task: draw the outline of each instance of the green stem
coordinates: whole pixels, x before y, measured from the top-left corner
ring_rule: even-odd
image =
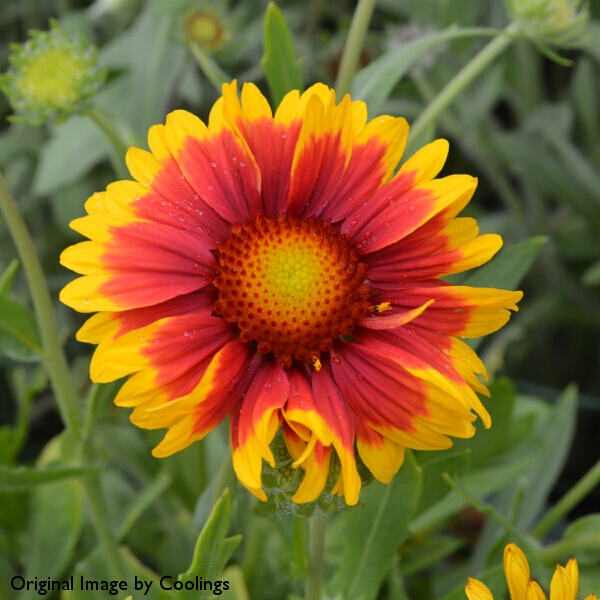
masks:
[[[60,413],[67,429],[78,434],[81,425],[76,393],[73,387],[64,353],[59,341],[59,337],[50,297],[43,272],[31,237],[17,206],[0,172],[0,209],[3,214],[21,260],[27,279],[41,337],[43,349],[42,359],[51,381]]]
[[[511,23],[504,31],[484,47],[474,58],[470,60],[452,80],[442,89],[436,97],[427,107],[411,127],[405,150],[405,156],[411,156],[418,146],[424,133],[435,123],[441,114],[459,94],[501,54],[511,45],[515,38],[518,27],[515,23]]]
[[[52,385],[61,417],[68,432],[80,440],[82,425],[78,408],[77,396],[71,380],[65,355],[60,344],[51,299],[33,241],[15,202],[0,172],[0,207],[20,257],[26,275],[40,333],[43,347],[42,359]],[[100,486],[98,476],[89,476],[83,479],[86,492],[91,508],[97,534],[113,579],[123,579],[119,550],[114,537],[109,528],[106,507]]]
[[[323,518],[312,517],[309,522],[309,531],[308,568],[307,577],[305,583],[305,600],[321,600],[322,594],[322,577],[325,541],[325,523]]]
[[[110,148],[109,155],[117,178],[122,180],[130,178],[125,162],[125,157],[129,147],[119,132],[114,126],[111,120],[103,110],[96,106],[92,106],[87,114],[104,134],[110,144]]]
[[[336,96],[339,101],[349,92],[353,77],[357,67],[362,49],[364,40],[371,18],[374,8],[376,0],[359,0],[356,10],[355,10],[342,56],[335,84]]]
[[[207,78],[220,95],[222,92],[222,84],[231,82],[231,77],[224,71],[221,68],[211,56],[204,52],[204,51],[198,43],[190,43],[189,48],[197,63]]]
[[[125,579],[125,573],[118,544],[115,536],[110,529],[109,518],[99,478],[96,476],[89,476],[82,479],[90,507],[95,530],[98,536],[101,549],[106,561],[111,579],[116,580],[121,580]]]
[[[558,521],[565,515],[590,493],[600,481],[600,459],[554,506],[544,517],[533,530],[532,535],[539,539]]]

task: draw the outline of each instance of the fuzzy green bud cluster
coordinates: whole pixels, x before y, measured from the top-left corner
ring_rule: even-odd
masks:
[[[359,503],[355,506],[348,506],[343,498],[332,494],[331,492],[340,474],[341,464],[338,456],[334,448],[331,455],[329,473],[324,489],[315,501],[296,505],[292,498],[300,486],[304,477],[304,471],[301,467],[297,468],[292,467],[293,459],[286,447],[281,429],[276,435],[270,446],[274,456],[276,464],[275,468],[271,468],[267,463],[263,461],[262,483],[268,498],[268,502],[258,502],[254,508],[259,512],[265,514],[293,514],[299,517],[308,518],[314,516],[318,517],[338,512],[355,510],[363,506]],[[357,469],[363,486],[370,484],[375,479],[357,455]]]
[[[0,89],[7,97],[15,114],[9,118],[14,121],[40,125],[49,121],[56,122],[64,121],[72,113],[80,112],[102,84],[106,76],[106,70],[97,67],[97,49],[91,45],[79,33],[71,36],[55,21],[51,21],[51,27],[49,32],[34,31],[30,32],[30,38],[25,44],[15,44],[11,45],[10,68],[8,72],[0,76]]]
[[[513,18],[520,26],[523,31],[533,39],[546,44],[563,47],[579,47],[586,44],[588,40],[587,30],[590,18],[587,3],[583,0],[508,0],[508,8]]]

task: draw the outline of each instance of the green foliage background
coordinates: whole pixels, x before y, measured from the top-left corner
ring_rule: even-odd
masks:
[[[490,264],[473,273],[452,277],[454,283],[525,290],[519,313],[499,333],[474,342],[490,374],[492,428],[443,452],[410,452],[392,485],[371,484],[361,495],[362,510],[328,517],[324,567],[325,592],[330,598],[412,600],[463,598],[467,576],[481,578],[499,598],[507,595],[501,563],[504,544],[513,540],[526,552],[535,578],[547,589],[556,561],[577,556],[583,594],[600,593],[600,492],[593,482],[556,518],[542,516],[600,459],[600,101],[600,4],[591,1],[592,20],[586,47],[562,52],[571,65],[555,64],[528,40],[519,39],[445,110],[418,142],[419,146],[439,136],[449,138],[452,152],[442,174],[466,172],[480,177],[477,193],[464,213],[477,218],[481,231],[501,233],[505,247]],[[176,456],[156,461],[149,452],[163,434],[138,430],[111,404],[121,382],[92,387],[88,373],[91,348],[76,342],[73,335],[85,319],[57,302],[58,291],[74,276],[58,265],[59,252],[80,238],[67,224],[83,214],[83,201],[115,179],[115,158],[101,131],[86,116],[73,116],[63,124],[38,128],[8,123],[9,105],[0,95],[0,167],[33,236],[51,294],[94,460],[85,466],[64,464],[60,457],[74,440],[63,434],[51,386],[39,362],[41,343],[26,284],[6,223],[0,219],[0,533],[0,598],[35,598],[36,594],[10,590],[13,576],[111,578],[110,566],[100,550],[82,480],[96,473],[108,505],[107,524],[121,546],[118,562],[127,581],[136,576],[157,582],[164,575],[228,580],[231,584],[223,598],[273,600],[301,595],[308,559],[308,522],[291,516],[264,516],[253,509],[255,501],[232,476],[226,426]],[[93,99],[130,143],[144,148],[148,128],[179,107],[206,118],[224,80],[255,81],[275,106],[287,90],[320,81],[333,86],[355,5],[348,0],[281,1],[278,8],[261,0],[199,2],[182,0],[5,0],[0,6],[0,72],[8,68],[9,42],[23,42],[29,29],[47,29],[48,17],[56,17],[67,31],[80,31],[99,48],[100,64],[110,69],[106,85]],[[494,0],[378,0],[351,88],[352,97],[367,100],[370,114],[402,115],[413,123],[440,90],[489,40],[479,28],[503,29],[509,21],[505,5]],[[213,53],[186,46],[181,27],[187,10],[207,7],[223,20],[230,38]],[[63,592],[65,600],[105,598],[106,594]],[[178,598],[154,585],[149,598]]]

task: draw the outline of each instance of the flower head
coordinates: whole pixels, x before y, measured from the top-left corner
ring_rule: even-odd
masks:
[[[508,8],[513,18],[520,24],[522,28],[531,38],[536,39],[543,43],[566,47],[577,47],[587,43],[588,37],[589,12],[587,4],[582,0],[508,0]]]
[[[11,120],[26,122],[36,126],[51,120],[59,121],[80,110],[86,101],[93,96],[105,78],[106,70],[97,68],[97,50],[80,35],[71,36],[55,21],[51,21],[51,28],[49,32],[31,31],[29,40],[23,45],[13,44],[10,59],[11,69],[0,77],[0,88],[7,97],[15,113]]]
[[[185,38],[187,43],[198,43],[204,51],[213,51],[220,47],[229,37],[222,20],[217,14],[211,11],[201,10],[192,10],[186,14],[183,26]]]
[[[509,543],[505,548],[504,555],[504,565],[505,575],[509,590],[511,600],[546,600],[546,596],[540,586],[535,581],[531,580],[529,566],[526,558],[522,551],[513,543]],[[579,589],[579,573],[576,559],[571,558],[564,568],[557,564],[556,570],[552,578],[550,586],[550,600],[576,600]],[[468,583],[464,588],[469,600],[494,600],[490,590],[480,581],[469,578]],[[592,594],[585,600],[596,600],[596,597]]]
[[[215,104],[206,124],[186,111],[175,111],[148,132],[151,152],[130,148],[126,161],[135,181],[119,181],[87,200],[87,216],[72,222],[71,227],[91,239],[63,251],[61,264],[83,275],[62,289],[61,301],[82,312],[96,312],[77,333],[78,340],[98,344],[91,363],[91,379],[106,383],[129,374],[115,401],[118,406],[135,407],[130,419],[141,428],[169,428],[165,438],[153,451],[155,456],[167,456],[202,438],[228,416],[234,465],[239,480],[260,499],[267,500],[261,479],[264,459],[272,469],[277,465],[270,445],[281,426],[292,469],[301,469],[300,484],[292,499],[298,503],[314,501],[326,485],[331,463],[339,466],[331,492],[356,505],[361,484],[354,448],[375,478],[388,483],[403,462],[405,448],[438,449],[451,447],[450,436],[471,437],[477,413],[488,428],[491,419],[474,391],[489,394],[475,374],[486,374],[482,362],[460,337],[479,337],[503,327],[523,293],[452,285],[438,278],[486,263],[502,245],[498,235],[480,235],[474,218],[455,218],[474,193],[478,181],[464,174],[435,179],[445,161],[449,144],[441,139],[420,150],[393,176],[409,131],[405,119],[382,116],[367,123],[366,104],[346,97],[336,107],[334,91],[319,83],[302,94],[290,91],[274,114],[255,85],[245,84],[239,101],[234,81]]]

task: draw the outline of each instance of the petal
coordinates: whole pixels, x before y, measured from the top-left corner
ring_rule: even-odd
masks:
[[[415,173],[414,184],[417,185],[431,180],[438,175],[445,163],[449,149],[449,145],[447,141],[443,139],[438,139],[423,147],[404,163],[399,171],[398,175],[409,173]]]
[[[505,547],[504,554],[504,565],[505,575],[511,598],[511,600],[526,600],[526,588],[530,578],[530,572],[526,557],[523,553],[514,543],[510,543]]]
[[[281,423],[280,409],[284,406],[289,394],[289,384],[285,371],[275,362],[259,357],[256,368],[244,397],[231,414],[230,427],[234,469],[241,482],[249,488],[260,488],[263,457],[274,468],[275,461],[269,445]]]
[[[239,139],[225,120],[219,133],[210,132],[201,120],[187,112],[179,110],[169,114],[167,118],[165,134],[168,145],[183,174],[198,195],[223,218],[232,223],[239,222],[252,223],[260,215],[261,205],[259,189],[260,184],[252,167],[252,161]]]
[[[346,234],[351,242],[355,244],[360,254],[374,252],[399,241],[423,225],[442,211],[453,205],[466,205],[472,196],[477,186],[477,179],[464,175],[454,175],[441,179],[425,182],[415,186],[414,177],[418,174],[412,173],[400,174],[376,193],[365,206],[348,216],[341,229],[342,234]]]
[[[254,355],[251,355],[248,345],[238,341],[234,341],[226,344],[213,358],[200,381],[188,395],[165,406],[150,411],[156,420],[166,422],[174,420],[163,440],[153,451],[153,455],[159,457],[167,456],[186,447],[196,440],[201,439],[222,421],[239,404],[252,378],[246,376],[246,370],[255,365]]]
[[[526,600],[546,600],[546,596],[537,582],[531,580],[527,583],[526,592]]]
[[[218,215],[199,195],[185,178],[176,160],[171,154],[166,141],[165,126],[157,124],[150,129],[148,142],[153,154],[131,147],[126,157],[129,170],[135,179],[143,186],[149,188],[145,193],[139,194],[130,203],[130,208],[136,216],[193,233],[210,249],[216,248],[219,241],[229,236],[230,230],[228,222]]]
[[[106,337],[96,350],[95,357],[106,367],[107,371],[97,371],[93,363],[90,370],[93,381],[110,381],[148,368],[155,372],[155,386],[170,388],[172,399],[188,394],[200,379],[207,365],[202,370],[198,367],[236,335],[236,330],[222,319],[199,313],[191,313],[184,315],[162,319],[152,324],[127,333],[115,340]],[[172,382],[183,383],[183,390],[177,385]],[[135,396],[135,387],[131,392]]]
[[[493,597],[489,589],[481,582],[475,579],[468,577],[468,583],[465,587],[465,592],[469,600],[493,600]]]
[[[218,266],[212,254],[196,237],[185,232],[147,221],[117,222],[100,214],[83,218],[89,222],[88,232],[92,237],[92,242],[83,242],[66,249],[61,256],[61,264],[86,275],[70,283],[62,290],[60,297],[62,302],[81,312],[125,310],[156,304],[199,289],[210,283]]]
[[[280,119],[273,119],[268,103],[254,84],[245,84],[242,91],[241,112],[234,117],[236,125],[254,157],[261,174],[261,192],[264,214],[268,217],[277,217],[284,212],[289,192],[292,164],[302,124],[301,118],[297,113],[297,97],[291,92],[283,101],[278,112]]]
[[[333,223],[344,219],[361,208],[365,199],[371,198],[391,177],[404,149],[408,132],[408,125],[405,119],[382,116],[370,121],[353,141],[351,158],[338,189],[331,196],[321,215],[321,219],[330,219]]]
[[[393,477],[403,463],[405,451],[405,447],[398,444],[390,440],[378,433],[365,423],[358,417],[356,423],[357,448],[362,460],[374,477],[383,483],[390,483]]]
[[[374,314],[359,321],[359,325],[365,328],[377,330],[394,329],[408,323],[413,320],[425,311],[435,300],[431,299],[419,307],[414,309],[403,312],[399,312],[393,315],[379,316]]]
[[[447,395],[444,390],[406,370],[402,365],[382,353],[375,353],[372,348],[364,348],[361,343],[342,344],[331,351],[332,368],[336,382],[348,404],[355,413],[377,432],[400,445],[416,449],[439,449],[451,447],[451,442],[446,434],[468,438],[475,431],[470,422],[476,417],[469,412],[467,407]]]
[[[411,326],[440,332],[446,335],[469,338],[483,336],[500,329],[510,318],[510,310],[518,311],[517,303],[523,296],[522,291],[508,291],[489,288],[474,288],[466,286],[453,286],[435,281],[393,286],[393,289],[380,289],[377,299],[392,304],[392,314],[401,313],[421,307],[432,298],[435,302],[421,314],[411,321]]]
[[[369,278],[374,281],[396,282],[405,283],[443,276],[464,271],[481,265],[489,260],[503,245],[500,236],[489,234],[477,238],[478,228],[474,219],[468,218],[453,219],[463,207],[464,201],[450,206],[403,239],[376,252],[367,255],[363,258],[369,266]]]
[[[571,600],[573,597],[573,591],[569,576],[564,568],[557,564],[556,570],[552,578],[550,586],[550,600]]]
[[[579,573],[577,560],[575,558],[571,558],[567,563],[565,567],[565,570],[569,578],[571,586],[572,596],[569,600],[576,600],[578,595],[579,587]]]
[[[420,381],[426,390],[425,396],[432,410],[440,411],[442,407],[455,412],[455,425],[460,428],[441,430],[445,433],[467,438],[473,429],[469,424],[474,418],[467,412],[472,409],[480,416],[485,427],[489,428],[491,424],[490,416],[469,384],[454,367],[453,361],[449,360],[448,355],[426,339],[409,329],[402,328],[392,332],[366,332],[357,330],[355,336],[358,343],[362,345],[365,351],[385,355],[402,366],[408,373]],[[479,358],[473,366],[478,370]],[[463,425],[459,426],[461,420]]]
[[[320,371],[312,373],[312,386],[314,399],[319,413],[323,419],[327,432],[338,455],[341,465],[341,469],[338,481],[333,488],[332,493],[344,494],[345,500],[348,505],[355,505],[358,501],[361,482],[356,466],[354,454],[355,420],[355,414],[349,407],[338,387],[328,366],[324,364]]]
[[[326,483],[329,472],[331,452],[331,446],[325,447],[317,440],[313,450],[302,464],[302,466],[305,470],[304,478],[299,488],[292,498],[293,502],[300,503],[310,502],[318,498]]]
[[[333,100],[326,107],[317,94],[312,94],[308,100],[303,118],[302,127],[296,148],[292,168],[290,190],[287,203],[287,211],[292,214],[302,215],[306,217],[319,214],[339,186],[350,160],[352,148],[352,110],[349,95],[336,107]]]

